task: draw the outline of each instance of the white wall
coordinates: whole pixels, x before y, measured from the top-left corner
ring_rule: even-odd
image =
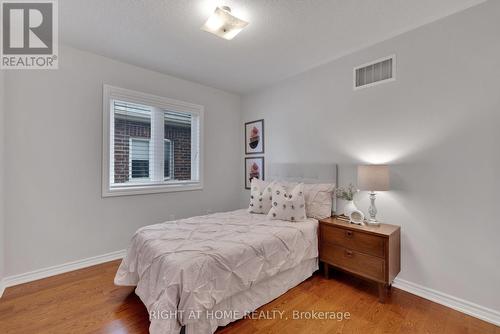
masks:
[[[391,163],[392,191],[380,194],[377,201],[381,221],[402,225],[402,270],[400,278],[500,311],[500,225],[497,221],[500,161],[498,146],[500,142],[500,96],[499,92],[500,66],[500,45],[498,37],[500,30],[500,1],[489,2],[306,72],[243,98],[243,122],[263,118],[266,123],[266,162],[337,162],[341,164],[340,182],[346,184],[355,179],[353,166],[359,163]],[[352,89],[352,67],[395,53],[397,57],[397,81],[358,91]],[[369,204],[366,192],[359,196],[359,207],[366,212]],[[242,192],[242,205],[246,205],[248,193]]]
[[[233,94],[153,72],[67,47],[62,47],[60,54],[60,69],[52,71],[11,71],[6,74],[7,111],[5,120],[6,124],[5,180],[6,246],[5,275],[11,275],[124,249],[133,233],[138,227],[167,220],[173,213],[177,218],[237,208],[241,175],[240,142],[240,97]],[[102,87],[104,83],[203,105],[205,106],[205,188],[199,191],[106,198],[101,197]]]

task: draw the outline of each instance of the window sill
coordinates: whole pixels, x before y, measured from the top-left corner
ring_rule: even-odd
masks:
[[[162,193],[188,191],[202,190],[204,185],[200,182],[180,182],[178,183],[169,184],[149,185],[130,185],[122,186],[108,187],[102,190],[102,197],[126,196],[133,195],[153,194]]]

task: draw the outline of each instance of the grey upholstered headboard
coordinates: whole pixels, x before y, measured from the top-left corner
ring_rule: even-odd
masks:
[[[335,183],[336,187],[338,184],[338,164],[310,163],[273,163],[269,165],[269,172],[267,173],[266,180],[270,180],[311,183]],[[334,195],[332,211],[336,212],[336,200]]]

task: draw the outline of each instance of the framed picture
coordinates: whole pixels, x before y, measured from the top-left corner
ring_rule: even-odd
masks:
[[[245,123],[245,154],[264,154],[264,119],[254,121]]]
[[[264,157],[249,157],[245,158],[245,188],[249,190],[251,185],[251,181],[254,177],[259,179],[264,180]]]

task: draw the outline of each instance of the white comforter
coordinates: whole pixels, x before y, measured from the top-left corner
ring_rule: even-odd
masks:
[[[181,326],[200,320],[195,315],[199,316],[213,309],[215,305],[229,297],[290,268],[298,266],[301,262],[318,257],[317,236],[317,221],[313,219],[293,223],[267,219],[266,215],[250,214],[245,209],[231,212],[213,214],[143,227],[136,232],[115,277],[115,284],[137,286],[136,292],[152,315],[150,333],[155,334],[178,333]]]

